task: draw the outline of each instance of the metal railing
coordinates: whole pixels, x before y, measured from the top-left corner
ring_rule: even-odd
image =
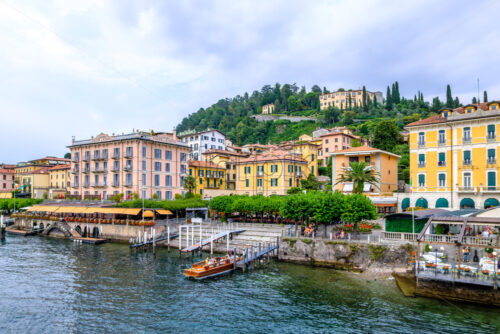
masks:
[[[470,144],[472,140],[471,141],[471,137],[463,137],[462,139],[462,143],[465,144]]]

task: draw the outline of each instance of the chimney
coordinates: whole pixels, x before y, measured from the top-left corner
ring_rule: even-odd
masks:
[[[173,140],[178,140],[176,133],[176,132],[175,128],[173,131],[172,129],[172,136]]]

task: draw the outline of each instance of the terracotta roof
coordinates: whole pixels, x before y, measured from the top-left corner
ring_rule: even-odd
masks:
[[[0,164],[0,165],[2,168],[3,169],[13,169],[17,167],[17,165],[15,164]]]
[[[52,171],[57,170],[61,170],[68,169],[68,170],[72,167],[68,164],[66,165],[56,165],[52,167],[48,168]]]
[[[297,156],[297,154],[290,153],[289,151],[279,150],[269,150],[271,151],[266,151],[260,154],[251,155],[247,158],[242,159],[236,162],[237,164],[253,162],[279,161],[285,160],[297,162],[302,163],[308,163],[305,159]]]
[[[447,118],[443,117],[439,114],[440,115],[436,115],[407,124],[405,127],[419,126],[421,125],[434,124],[443,123],[447,121]],[[463,107],[453,108],[455,109],[445,108],[444,108],[440,110],[448,109],[452,111],[452,113],[456,113],[463,114],[465,113],[465,107],[473,106],[477,108],[479,110],[487,110],[489,109],[488,105],[492,102],[488,103],[481,102],[483,103],[475,104],[469,104]]]
[[[225,169],[221,166],[219,166],[212,162],[206,161],[189,160],[188,165],[194,167],[212,168]]]
[[[47,157],[36,159],[34,159],[27,162],[31,162],[43,160],[53,160],[58,161],[69,162],[72,160],[68,159],[55,157],[49,156],[45,156]]]
[[[342,155],[343,153],[347,153],[366,152],[374,152],[374,153],[378,152],[383,153],[400,158],[400,156],[393,153],[376,148],[363,145],[365,146],[355,147],[331,153],[331,155]]]
[[[8,169],[2,168],[4,169],[0,169],[0,173],[14,174],[14,170],[10,169]]]
[[[228,155],[237,156],[241,156],[245,157],[249,155],[248,153],[231,152],[231,151],[215,149],[211,149],[209,150],[208,150],[203,153],[204,155],[209,154],[215,154]]]
[[[48,174],[50,170],[50,167],[43,167],[45,168],[40,168],[29,172],[19,173],[22,175],[41,174]]]

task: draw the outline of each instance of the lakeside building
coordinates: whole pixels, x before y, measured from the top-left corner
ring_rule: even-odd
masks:
[[[271,104],[267,104],[262,106],[262,114],[270,114],[274,113],[275,110],[275,106],[272,102]]]
[[[286,195],[289,188],[300,186],[300,180],[307,178],[306,172],[308,164],[307,160],[303,159],[299,154],[292,153],[288,151],[272,149],[261,153],[254,153],[247,157],[240,159],[235,163],[237,167],[237,172],[236,193],[241,194],[255,195],[260,194],[265,196],[276,195]]]
[[[350,128],[344,127],[336,127],[331,129],[321,128],[313,131],[312,136],[311,143],[318,145],[318,155],[322,161],[321,165],[325,167],[328,165],[330,153],[339,151],[351,148],[354,140],[358,140],[360,144],[368,145],[368,143],[358,136],[355,136]]]
[[[211,197],[217,196],[218,193],[225,194],[220,190],[228,190],[228,184],[226,184],[226,169],[223,165],[218,165],[212,162],[206,161],[189,160],[189,175],[194,177],[196,181],[196,186],[195,193],[204,196],[208,191]]]
[[[318,175],[318,157],[320,145],[305,141],[292,141],[288,142],[284,142],[279,144],[279,149],[285,150],[292,154],[296,154],[308,162],[307,163],[306,170],[302,171],[305,173],[306,177],[310,174],[313,174],[316,178]]]
[[[0,198],[10,198],[11,194],[14,189],[14,172],[15,174],[14,167],[10,168],[10,166],[0,166]]]
[[[212,130],[208,130],[199,132],[187,132],[183,133],[178,136],[182,141],[184,143],[188,145],[189,149],[189,160],[194,160],[203,161],[203,153],[207,151],[216,149],[221,150],[226,150],[226,146],[227,140],[225,135],[221,132],[217,130]]]
[[[67,165],[57,165],[49,168],[49,175],[50,185],[48,194],[48,198],[53,199],[57,199],[62,198],[66,195],[70,193],[70,172],[71,166],[66,164]]]
[[[362,106],[362,102],[363,92],[362,90],[340,90],[329,93],[323,94],[319,96],[320,104],[321,111],[330,107],[335,107],[341,109],[345,109],[349,107],[349,99],[352,106]],[[383,103],[383,95],[381,91],[374,92],[366,91],[367,98],[368,98],[373,102],[375,98],[378,103]]]
[[[500,122],[500,101],[493,101],[488,103],[470,104],[463,107],[452,109],[441,109],[440,114],[408,124],[405,128],[409,131],[410,161],[411,193],[401,197],[400,206],[403,211],[410,207],[463,209],[468,208],[486,208],[500,204],[499,170],[498,159],[498,143],[497,134]]]
[[[71,194],[83,198],[107,198],[115,194],[124,194],[125,198],[129,198],[134,192],[141,198],[152,198],[154,193],[160,199],[172,199],[176,194],[184,194],[183,181],[188,172],[187,159],[189,152],[189,146],[178,139],[175,133],[159,133],[155,134],[138,131],[130,134],[114,135],[109,135],[102,133],[90,139],[77,141],[73,139],[72,144],[68,146],[71,151]]]
[[[331,152],[332,166],[332,180],[334,185],[340,175],[344,173],[344,168],[349,167],[350,162],[363,162],[372,167],[375,173],[377,173],[379,180],[377,188],[365,183],[364,192],[368,195],[375,195],[386,194],[390,196],[398,189],[398,164],[400,156],[386,151],[371,147],[365,146],[360,147],[355,147],[332,153]],[[334,186],[334,190],[338,190],[347,193],[353,192],[353,183],[339,183]]]

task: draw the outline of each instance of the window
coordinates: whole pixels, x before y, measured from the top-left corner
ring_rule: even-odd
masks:
[[[181,164],[180,167],[180,172],[182,173],[186,173],[187,171],[186,165],[185,164]]]
[[[156,191],[157,199],[160,200],[161,200],[162,196],[161,198],[161,191],[157,190],[159,191]]]
[[[338,138],[335,138],[335,143],[338,143]]]
[[[271,181],[271,187],[275,187],[278,186],[278,179],[276,178],[272,178]]]
[[[445,144],[446,142],[446,137],[445,130],[439,130],[439,134],[438,137],[439,135],[438,142],[440,144]]]
[[[180,154],[180,160],[181,162],[185,162],[186,160],[186,153],[182,152]]]
[[[249,179],[246,179],[245,182],[245,186],[248,187],[249,187]]]
[[[446,154],[445,152],[442,152],[438,153],[438,166],[446,166]]]
[[[98,150],[94,150],[94,157],[95,159],[99,159],[100,157],[100,151]]]
[[[487,138],[491,140],[496,138],[496,132],[495,125],[493,124],[489,124],[487,128]]]
[[[172,179],[171,175],[166,175],[165,180],[165,186],[169,187],[172,186]]]
[[[311,166],[311,173],[314,174],[314,166]]]
[[[126,184],[128,185],[132,185],[132,174],[128,173],[126,175]]]
[[[184,187],[184,182],[185,178],[186,177],[182,176],[180,178],[180,183],[181,187]]]
[[[120,156],[120,148],[114,148],[113,153],[113,157],[115,158],[119,158]]]
[[[471,165],[471,151],[467,150],[463,152],[463,165]]]
[[[425,174],[419,174],[418,177],[418,186],[421,187],[425,187]]]
[[[126,150],[126,156],[128,157],[132,157],[133,153],[133,148],[131,147],[127,147]]]
[[[292,165],[288,165],[288,171],[289,173],[293,173],[293,166]]]
[[[142,157],[145,158],[146,158],[147,150],[147,148],[146,147],[142,147]]]
[[[165,172],[170,172],[170,163],[165,163]]]
[[[439,176],[438,177],[439,187],[445,187],[446,185],[446,174],[442,173],[437,175]]]
[[[199,181],[200,186],[202,183],[203,185],[203,180],[200,176]]]
[[[425,167],[425,154],[419,154],[418,159],[418,166],[421,167]]]
[[[166,191],[165,194],[165,199],[167,200],[171,200],[172,198],[172,192],[170,191]]]
[[[329,152],[329,148],[327,148],[329,147],[325,148],[325,152]]]
[[[289,187],[292,187],[292,178],[289,178]]]
[[[224,176],[224,172],[223,171],[219,171],[219,178],[223,178]]]
[[[168,160],[172,160],[172,151],[168,150],[166,150],[165,153],[165,159]]]
[[[155,149],[154,152],[154,158],[157,159],[161,159],[161,150],[159,149]]]
[[[142,176],[142,185],[145,186],[146,186],[146,174],[143,173]]]
[[[278,171],[278,165],[271,165],[271,173],[274,173]]]
[[[371,157],[369,156],[365,156],[365,161],[366,163],[370,163],[371,159]]]
[[[489,171],[487,174],[488,190],[496,190],[496,172],[494,171]]]
[[[425,132],[420,132],[418,136],[419,136],[418,139],[418,145],[423,146],[425,145]]]
[[[488,155],[487,162],[490,163],[496,163],[496,149],[488,149],[487,153]]]
[[[463,174],[463,187],[466,189],[470,189],[472,187],[471,178],[471,173],[469,172],[467,172]]]
[[[257,178],[257,185],[258,187],[262,187],[263,185],[263,179],[259,178],[258,180]]]
[[[245,167],[244,168],[244,173],[246,174],[250,174],[251,172],[251,167],[249,166]]]
[[[312,154],[311,157],[311,161],[314,161],[315,159],[315,154]]]
[[[463,130],[463,141],[466,142],[470,142],[471,140],[471,131],[470,127],[465,127]]]
[[[161,163],[159,162],[155,162],[155,171],[159,171],[157,172],[161,171]]]
[[[119,174],[113,174],[113,185],[115,186],[119,186]]]
[[[160,177],[157,173],[155,176],[154,174],[154,186],[158,187],[160,184]]]
[[[326,139],[325,142],[327,145],[329,143],[329,139]]]
[[[198,172],[198,176],[203,177],[204,175],[204,170],[200,169]]]
[[[142,160],[142,170],[145,171],[146,169],[146,160]]]

